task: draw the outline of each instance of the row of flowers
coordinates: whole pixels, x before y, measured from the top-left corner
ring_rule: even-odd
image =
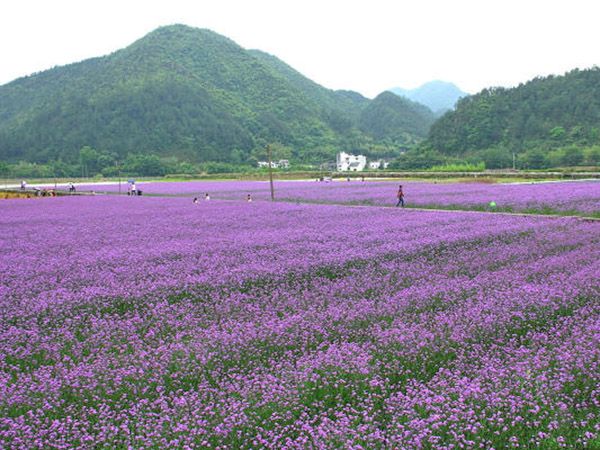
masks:
[[[42,202],[6,201],[0,223],[0,448],[134,447],[141,448],[414,448],[597,447],[600,443],[600,341],[600,236],[597,223],[560,218],[537,218],[284,203],[211,201],[200,208],[185,198],[120,198],[99,196],[54,199]]]

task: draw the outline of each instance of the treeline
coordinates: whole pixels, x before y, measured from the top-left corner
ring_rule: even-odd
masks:
[[[12,178],[62,178],[75,177],[80,178],[99,177],[136,176],[191,175],[248,172],[259,171],[254,159],[245,162],[239,161],[234,163],[213,161],[197,163],[179,160],[175,157],[162,157],[156,154],[129,154],[126,158],[122,159],[115,153],[99,150],[86,146],[80,150],[77,162],[67,162],[60,160],[41,163],[22,161],[11,163],[0,161],[0,175]]]
[[[449,156],[429,147],[420,147],[409,150],[392,161],[389,167],[396,170],[418,170],[454,166],[469,166],[481,169],[507,169],[514,168],[520,170],[533,170],[566,167],[574,168],[579,167],[589,167],[593,169],[600,166],[600,145],[587,147],[572,145],[567,147],[557,148],[549,151],[536,148],[521,153],[513,153],[509,149],[500,147],[486,149],[457,156]]]
[[[45,178],[143,176],[188,175],[265,172],[256,166],[257,159],[253,156],[243,161],[229,162],[212,161],[197,163],[179,160],[174,157],[164,157],[154,154],[130,154],[122,161],[116,154],[85,147],[80,150],[79,162],[71,163],[59,160],[45,163],[36,163],[25,161],[10,163],[0,161],[0,176],[11,178]],[[536,150],[514,155],[501,149],[491,149],[469,157],[450,157],[430,149],[412,149],[393,159],[389,157],[389,152],[382,148],[382,153],[373,153],[370,159],[391,159],[388,170],[427,170],[460,172],[512,168],[528,170],[583,166],[592,168],[600,166],[600,146],[582,148],[573,146],[554,150],[548,153]],[[320,165],[292,163],[291,170],[302,171],[320,170]]]
[[[315,163],[298,160],[294,148],[277,142],[271,142],[264,146],[254,148],[249,152],[234,148],[228,161],[192,161],[180,157],[138,152],[128,154],[124,157],[115,152],[96,148],[86,145],[68,159],[60,159],[42,162],[34,162],[23,160],[12,162],[0,160],[0,175],[13,178],[26,177],[46,178],[61,177],[113,177],[124,174],[139,176],[186,175],[261,172],[258,162],[268,160],[267,145],[270,149],[272,161],[286,160],[291,163],[291,171],[319,170],[323,166],[335,163],[335,148],[321,147],[315,155]],[[399,148],[391,143],[376,144],[363,140],[366,150],[364,154],[371,160],[391,160],[398,155]],[[357,136],[357,142],[364,138]]]
[[[119,176],[149,176],[214,174],[225,173],[254,172],[259,170],[254,167],[246,165],[218,162],[192,163],[175,161],[169,158],[165,159],[155,155],[131,155],[120,164],[111,165],[104,167],[98,166],[97,170],[81,164],[70,164],[58,161],[42,164],[23,161],[16,163],[0,162],[0,176],[8,178],[85,178],[91,177],[102,178],[108,177],[115,178]]]

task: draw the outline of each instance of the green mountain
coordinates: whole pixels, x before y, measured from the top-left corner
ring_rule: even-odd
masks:
[[[424,138],[435,119],[435,115],[430,109],[423,105],[398,96],[390,92],[383,92],[365,107],[360,115],[359,124],[360,129],[369,134],[377,140],[383,140],[390,139],[395,142],[409,141],[413,138]]]
[[[356,93],[328,90],[308,79],[275,57],[262,52],[245,50],[232,41],[211,31],[175,25],[159,28],[126,48],[108,55],[49,70],[16,80],[0,87],[0,160],[43,162],[57,160],[77,162],[81,147],[88,146],[118,155],[121,159],[130,154],[151,153],[193,162],[204,161],[240,162],[248,159],[253,152],[270,142],[277,142],[292,149],[293,157],[299,160],[316,160],[332,157],[337,150],[366,151],[372,146],[385,145],[392,149],[419,140],[429,123],[411,126],[422,118],[418,112],[399,104],[397,113],[380,116],[385,120],[388,116],[396,125],[384,125],[364,120],[363,112],[375,103]],[[397,117],[404,114],[415,114],[403,121]],[[408,128],[396,129],[406,123]]]
[[[468,94],[460,89],[452,83],[437,80],[428,82],[417,88],[413,89],[405,89],[398,87],[393,88],[388,90],[394,93],[424,105],[431,109],[435,114],[439,116],[449,110],[453,109],[457,101],[461,98],[468,96]]]
[[[428,146],[446,155],[461,155],[480,152],[485,149],[499,148],[518,153],[530,151],[548,152],[553,149],[568,146],[588,146],[600,143],[600,67],[585,70],[574,70],[562,76],[551,76],[535,79],[512,89],[498,88],[486,89],[475,95],[460,100],[455,110],[447,113],[432,126],[427,142]]]

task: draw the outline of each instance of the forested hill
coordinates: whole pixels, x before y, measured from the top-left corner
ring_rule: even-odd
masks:
[[[455,110],[447,113],[432,126],[427,143],[434,149],[447,155],[458,155],[493,148],[504,148],[517,153],[534,150],[545,150],[571,145],[580,146],[587,146],[600,143],[600,68],[593,68],[585,70],[574,70],[562,76],[552,76],[536,79],[511,89],[498,88],[486,89],[478,94],[459,100]]]
[[[435,119],[435,115],[430,109],[423,105],[409,100],[389,92],[383,92],[365,107],[360,116],[360,126],[362,130],[371,134],[377,139],[383,139],[390,138],[396,141],[409,140],[411,136],[421,136],[426,135],[431,125]]]
[[[289,83],[299,89],[312,101],[324,108],[327,114],[327,118],[338,131],[342,131],[356,124],[362,110],[370,101],[358,93],[349,91],[350,95],[343,91],[335,91],[324,88],[306,77],[276,57],[267,53],[257,50],[249,50],[250,53],[273,70],[279,75],[286,79]],[[348,124],[349,119],[352,121]]]
[[[128,47],[112,54],[53,69],[22,78],[0,87],[0,160],[12,161],[23,160],[42,162],[55,160],[76,161],[81,147],[89,146],[124,157],[132,153],[153,153],[189,161],[216,161],[243,162],[249,160],[251,153],[271,142],[277,142],[292,149],[294,159],[310,161],[331,159],[337,150],[364,151],[381,145],[391,150],[424,137],[429,124],[399,130],[391,127],[388,134],[372,129],[361,120],[361,115],[371,102],[357,93],[328,90],[309,80],[273,56],[257,51],[245,50],[232,41],[211,31],[178,25],[159,28]],[[406,124],[416,123],[421,115],[406,118]],[[412,114],[411,110],[403,110],[401,114]]]

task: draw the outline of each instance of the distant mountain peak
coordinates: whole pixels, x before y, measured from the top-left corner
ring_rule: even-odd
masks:
[[[453,83],[439,80],[433,80],[422,85],[414,89],[406,89],[399,87],[389,89],[389,91],[422,104],[428,107],[438,115],[440,115],[449,110],[453,109],[458,99],[470,95],[463,91]]]

